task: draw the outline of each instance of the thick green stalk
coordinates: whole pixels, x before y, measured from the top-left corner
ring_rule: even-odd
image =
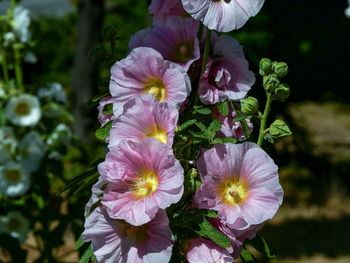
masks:
[[[20,92],[24,92],[23,83],[22,71],[21,66],[21,59],[20,52],[18,48],[14,47],[13,50],[14,48],[15,64],[15,72],[17,87]]]
[[[272,94],[268,93],[267,94],[267,100],[264,111],[263,115],[261,119],[259,135],[257,144],[261,147],[263,143],[264,132],[266,127],[266,124],[267,120],[271,105],[272,101]]]
[[[7,64],[6,55],[4,49],[1,49],[2,57],[2,68],[3,74],[5,85],[5,90],[8,89],[9,85],[9,79],[8,68]]]

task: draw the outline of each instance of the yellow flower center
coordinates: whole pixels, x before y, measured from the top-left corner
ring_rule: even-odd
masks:
[[[147,80],[144,85],[144,93],[148,93],[154,95],[159,101],[160,102],[164,101],[166,96],[166,87],[162,80],[161,80],[157,78],[152,78],[148,80]]]
[[[162,142],[162,143],[167,144],[167,135],[165,131],[162,127],[158,127],[157,125],[153,125],[149,127],[145,130],[146,137],[152,137],[157,139]]]
[[[15,107],[15,113],[19,116],[24,116],[29,114],[30,112],[30,107],[27,102],[22,101],[18,103],[17,103]]]
[[[16,182],[20,181],[20,180],[22,176],[21,171],[17,169],[9,169],[4,172],[4,175],[7,180],[8,181],[12,183],[16,183]]]
[[[248,195],[249,185],[243,180],[236,176],[234,176],[226,179],[222,182],[219,184],[218,188],[219,196],[223,197],[222,198],[222,201],[227,204],[232,206],[237,205],[241,205],[246,199]]]
[[[158,179],[155,173],[154,172],[146,171],[141,171],[140,173],[139,171],[137,178],[134,182],[132,189],[138,199],[141,199],[146,197],[150,195],[156,191],[158,186]]]

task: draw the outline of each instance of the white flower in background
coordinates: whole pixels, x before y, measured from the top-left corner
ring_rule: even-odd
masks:
[[[0,216],[0,233],[6,233],[15,238],[19,239],[21,242],[25,241],[30,230],[29,224],[29,220],[20,213],[16,211],[11,211],[5,216]]]
[[[3,45],[6,47],[10,46],[11,44],[15,42],[16,38],[14,33],[12,32],[8,32],[4,34],[4,38]]]
[[[65,92],[61,84],[56,82],[57,83],[48,83],[46,88],[40,88],[37,93],[39,98],[45,98],[43,99],[53,100],[60,103],[65,104],[67,103],[67,97]]]
[[[37,57],[33,54],[35,53],[29,52],[28,52],[25,54],[24,61],[28,63],[35,64],[37,61]]]
[[[21,164],[11,161],[0,167],[0,193],[6,195],[10,197],[16,197],[21,195],[25,193],[29,189],[30,181],[30,173],[21,166]]]
[[[5,126],[5,127],[0,128],[0,164],[3,163],[10,161],[12,155],[15,151],[18,143],[14,135],[13,129],[10,127]]]
[[[29,131],[31,132],[27,133],[20,143],[19,146],[19,160],[24,168],[29,171],[32,172],[36,171],[39,168],[41,160],[44,156],[47,150],[47,148],[42,139],[39,133],[35,131]]]
[[[29,41],[31,36],[31,32],[29,30],[30,23],[31,19],[30,18],[30,14],[29,10],[20,5],[19,5],[15,7],[14,12],[13,29],[15,33],[18,37],[21,42],[25,43]]]
[[[32,126],[36,125],[39,121],[42,115],[39,99],[33,95],[27,94],[22,94],[17,97],[12,97],[6,106],[5,110],[5,114],[8,120],[12,123],[16,125],[23,126]]]
[[[70,127],[69,128],[66,124],[60,123],[62,124],[57,125],[55,129],[51,135],[50,135],[46,141],[47,145],[54,151],[50,153],[48,157],[51,159],[54,159],[59,160],[61,157],[62,159],[62,155],[59,151],[64,145],[67,149],[68,148],[71,141],[72,135],[72,131]]]

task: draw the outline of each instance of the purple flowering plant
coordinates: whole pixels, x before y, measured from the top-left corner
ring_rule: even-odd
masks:
[[[243,52],[243,48],[236,39],[220,33],[234,30],[242,27],[250,17],[256,15],[263,5],[264,0],[153,0],[148,10],[153,16],[152,27],[141,30],[131,37],[128,54],[114,63],[112,67],[108,95],[97,98],[101,126],[96,132],[96,137],[108,145],[108,152],[104,160],[98,162],[94,168],[72,181],[67,187],[77,184],[82,188],[92,187],[92,195],[85,209],[85,229],[76,247],[85,248],[84,243],[90,243],[82,259],[84,263],[96,258],[97,262],[232,262],[239,257],[245,262],[257,262],[246,246],[248,243],[271,259],[276,255],[264,237],[257,234],[266,220],[272,219],[282,204],[283,190],[279,182],[278,168],[270,156],[261,148],[265,140],[273,144],[275,139],[292,134],[283,120],[276,120],[267,126],[268,115],[273,101],[285,101],[289,95],[289,87],[280,81],[288,74],[288,64],[264,58],[260,61],[259,71],[266,94],[265,109],[260,113],[258,100],[248,95],[258,75],[249,70],[249,64]],[[115,45],[117,38],[114,28],[110,27],[104,33],[105,40]]]

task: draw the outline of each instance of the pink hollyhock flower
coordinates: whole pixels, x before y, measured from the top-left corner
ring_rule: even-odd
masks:
[[[129,224],[122,220],[117,220],[109,217],[103,206],[95,209],[90,216],[87,217],[84,225],[85,229],[82,235],[82,241],[87,242],[92,241],[92,248],[98,262],[110,263],[121,262],[129,263],[156,262],[169,262],[171,256],[174,239],[169,226],[169,222],[165,210],[159,210],[152,221],[146,224],[139,226],[134,226]]]
[[[260,224],[274,216],[282,202],[283,196],[283,191],[279,183],[278,174],[278,168],[273,161],[260,147],[253,143],[246,142],[242,144],[224,144],[216,145],[211,149],[207,151],[199,158],[197,163],[199,173],[202,177],[202,184],[195,195],[195,201],[199,208],[210,209],[218,211],[218,215],[226,224],[233,225],[238,224],[246,227]]]
[[[137,47],[143,46],[152,48],[156,50],[162,55],[164,59],[171,61],[180,65],[187,71],[192,63],[200,58],[199,40],[197,38],[197,34],[199,27],[199,23],[190,18],[172,17],[167,20],[166,24],[156,23],[153,30],[145,29],[138,32],[134,35],[132,37],[129,44],[129,48],[133,49]]]
[[[100,100],[100,103],[98,107],[98,119],[101,125],[102,126],[103,126],[107,123],[115,119],[115,118],[114,114],[107,114],[103,111],[105,107],[106,106],[112,104],[116,102],[116,99],[110,96],[107,96]]]
[[[237,122],[233,122],[233,120],[237,118],[237,115],[234,109],[233,110],[230,104],[229,106],[229,112],[228,116],[224,116],[219,113],[219,111],[215,108],[213,111],[217,119],[221,121],[222,127],[216,134],[216,137],[221,138],[227,137],[231,137],[236,139],[240,141],[246,140],[244,132],[239,121]],[[249,128],[249,129],[251,133],[253,129],[253,125],[252,122],[248,119],[246,119],[246,122]]]
[[[114,113],[117,117],[122,111],[122,105],[132,98],[138,95],[148,93],[153,95],[161,102],[165,102],[180,107],[183,102],[185,101],[191,90],[191,83],[188,75],[182,67],[172,62],[163,59],[160,53],[151,48],[144,47],[140,47],[132,50],[126,59],[124,59],[115,63],[111,69],[110,92],[112,96],[116,99],[117,103],[114,104]]]
[[[149,13],[154,15],[154,19],[162,21],[164,24],[169,17],[176,16],[181,16],[186,13],[181,2],[181,0],[152,0],[151,4],[149,7]]]
[[[178,119],[178,110],[174,107],[165,103],[159,103],[157,99],[150,94],[144,94],[128,101],[124,106],[124,111],[113,123],[110,133],[110,141],[109,146],[110,148],[117,147],[120,141],[124,139],[133,140],[131,141],[139,142],[148,137],[153,137],[166,144],[170,147],[172,146],[175,131]]]
[[[118,147],[114,148],[107,154],[105,162],[99,165],[99,172],[104,180],[110,182],[106,190],[101,203],[107,207],[107,211],[110,216],[116,219],[122,219],[133,225],[141,225],[146,223],[153,219],[159,209],[164,209],[179,201],[183,193],[184,171],[178,160],[175,159],[171,148],[158,140],[154,138],[146,138],[138,143],[127,140],[121,141]]]
[[[199,93],[201,102],[205,104],[214,104],[227,100],[225,99],[238,100],[246,96],[247,93],[255,82],[255,78],[253,72],[249,71],[249,66],[247,61],[244,57],[242,48],[236,40],[223,34],[217,38],[214,47],[214,55],[218,58],[211,59],[210,57],[206,66],[206,69],[200,80]]]
[[[188,241],[188,246],[186,250],[186,257],[189,263],[223,263],[234,262],[233,258],[227,250],[219,246],[212,241],[204,238],[198,238]]]
[[[212,30],[216,30],[222,32],[227,32],[236,29],[241,28],[247,21],[251,17],[256,15],[260,10],[265,0],[182,0],[183,7],[194,19],[202,21],[205,26]]]

